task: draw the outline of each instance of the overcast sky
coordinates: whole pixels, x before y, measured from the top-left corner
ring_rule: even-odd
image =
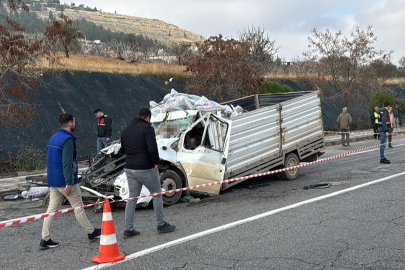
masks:
[[[326,28],[333,32],[342,30],[346,37],[358,27],[364,31],[368,25],[372,26],[377,39],[375,49],[388,51],[394,50],[392,62],[397,65],[400,58],[405,55],[405,0],[336,0],[332,1],[324,0],[187,0],[145,0],[141,1],[131,0],[79,0],[76,5],[83,4],[103,11],[140,17],[161,20],[200,35],[206,38],[220,34],[227,38],[236,37],[238,33],[249,27],[264,27],[271,38],[277,41],[277,45],[282,47],[279,51],[279,56],[289,60],[307,50],[308,44],[307,37],[311,35],[311,31],[314,27],[323,32]]]

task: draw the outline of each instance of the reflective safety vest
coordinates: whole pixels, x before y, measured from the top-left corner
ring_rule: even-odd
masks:
[[[379,116],[378,118],[378,113],[376,112],[374,112],[375,120],[375,124],[378,124],[378,120]]]

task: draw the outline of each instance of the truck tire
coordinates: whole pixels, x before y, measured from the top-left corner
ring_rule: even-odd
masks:
[[[182,182],[178,174],[174,171],[170,170],[167,170],[160,173],[160,179],[161,187],[167,191],[172,190],[178,189],[183,187]],[[177,193],[165,194],[162,196],[163,202],[163,204],[167,206],[170,205],[177,203],[181,196],[182,192],[175,192]]]
[[[284,165],[280,166],[281,168],[285,168],[292,167],[298,165],[299,165],[299,160],[297,156],[294,153],[290,153],[286,156],[285,160]],[[287,181],[294,180],[298,177],[299,173],[299,168],[296,168],[298,169],[282,172],[280,172],[280,177],[284,180],[289,180]]]

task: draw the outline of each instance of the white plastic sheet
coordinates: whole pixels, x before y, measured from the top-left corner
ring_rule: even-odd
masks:
[[[215,102],[208,99],[204,96],[199,97],[199,96],[180,93],[173,89],[171,89],[171,93],[168,94],[164,97],[162,102],[158,103],[154,101],[150,101],[150,104],[152,115],[156,115],[162,113],[173,111],[184,110],[198,110],[204,112],[209,112],[220,111],[222,116],[226,118],[231,118],[239,115],[243,113],[243,109],[239,105],[235,108],[228,105],[223,106]]]

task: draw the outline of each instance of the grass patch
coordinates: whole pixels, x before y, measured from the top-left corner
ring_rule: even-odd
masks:
[[[385,81],[384,80],[384,84],[389,85],[404,85],[405,83],[405,78],[401,77],[403,78],[399,78],[389,79]]]
[[[64,53],[56,53],[52,59],[48,57],[40,57],[27,68],[44,73],[55,72],[96,72],[116,74],[126,74],[152,76],[169,77],[187,77],[184,66],[163,63],[153,62],[134,62],[98,56],[82,55],[72,55],[68,58],[64,57]]]

